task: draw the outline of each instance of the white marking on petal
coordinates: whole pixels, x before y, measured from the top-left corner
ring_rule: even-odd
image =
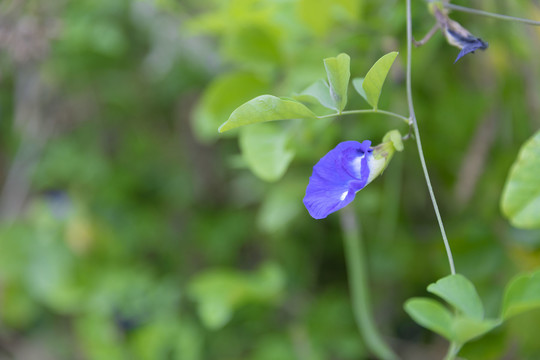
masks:
[[[348,195],[348,191],[344,191],[346,192],[343,192],[340,198],[340,201],[343,201],[346,197]]]
[[[364,158],[365,154],[364,155],[357,157],[353,159],[351,164],[357,178],[359,178],[361,177],[362,159]]]

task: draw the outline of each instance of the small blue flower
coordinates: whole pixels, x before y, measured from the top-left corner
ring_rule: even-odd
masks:
[[[488,48],[489,44],[481,39],[472,34],[459,23],[449,18],[447,13],[442,11],[438,7],[434,7],[433,11],[438,23],[438,24],[447,40],[449,44],[457,47],[461,50],[454,62],[454,64],[462,57],[479,49],[484,50]]]
[[[373,158],[373,149],[370,148],[371,141],[367,140],[361,143],[354,141],[346,141],[339,144],[318,161],[314,168],[308,184],[303,202],[311,216],[316,219],[321,219],[349,204],[354,199],[356,192],[365,187],[377,174],[373,175],[373,170],[370,166],[375,161]]]
[[[454,62],[455,63],[462,57],[470,53],[474,53],[474,51],[479,49],[484,50],[488,48],[488,43],[483,41],[483,40],[474,36],[469,34],[469,36],[464,37],[460,37],[456,34],[454,34],[456,39],[460,39],[461,50]]]

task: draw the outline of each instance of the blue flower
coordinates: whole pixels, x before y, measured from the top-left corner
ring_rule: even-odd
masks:
[[[339,144],[318,161],[313,169],[303,202],[311,216],[316,219],[321,219],[353,202],[356,192],[363,188],[379,174],[380,162],[385,163],[384,159],[375,160],[370,140],[366,140],[361,143],[354,141],[346,141]]]
[[[474,51],[479,49],[483,50],[487,49],[488,45],[488,43],[483,41],[482,39],[471,36],[472,37],[464,38],[462,40],[462,44],[463,46],[454,63],[456,63],[460,58],[469,53],[474,53]]]
[[[403,151],[402,135],[396,130],[391,130],[383,138],[383,143],[371,148],[371,141],[366,140],[361,143],[356,141],[346,141],[339,144],[318,161],[313,170],[303,201],[310,215],[316,219],[321,219],[344,207],[354,200],[356,193],[362,189],[384,171],[395,151]]]
[[[462,57],[479,49],[484,50],[488,48],[489,44],[481,39],[473,35],[459,23],[449,18],[446,12],[442,11],[437,7],[433,7],[433,11],[438,23],[438,24],[447,40],[449,44],[457,47],[461,50],[454,62],[455,63]]]

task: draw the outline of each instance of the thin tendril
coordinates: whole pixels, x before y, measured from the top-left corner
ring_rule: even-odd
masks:
[[[427,168],[424,157],[414,109],[412,97],[411,74],[411,53],[413,40],[412,35],[411,7],[410,0],[406,0],[407,7],[406,11],[407,23],[407,53],[406,74],[407,96],[410,118],[411,123],[414,131],[416,141],[420,159],[426,182],[430,196],[438,222],[449,262],[451,272],[452,276],[456,273],[452,254],[436,200],[432,187]]]
[[[487,12],[482,10],[474,9],[452,4],[448,3],[443,4],[444,7],[452,10],[464,12],[488,17],[495,18],[501,20],[518,22],[529,25],[536,26],[540,26],[540,21],[533,20],[521,18],[505,15],[495,13]]]

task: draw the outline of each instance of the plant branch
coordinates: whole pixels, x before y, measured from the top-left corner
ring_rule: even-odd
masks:
[[[364,114],[372,113],[377,114],[381,114],[389,116],[400,119],[404,121],[408,124],[410,123],[410,120],[404,116],[403,116],[399,114],[383,110],[368,109],[364,109],[362,110],[356,110],[342,111],[341,113],[337,113],[326,115],[318,116],[316,117],[320,119],[329,118],[335,117],[341,115]]]
[[[343,235],[350,290],[354,316],[357,325],[368,349],[379,359],[386,360],[397,360],[398,357],[383,340],[376,327],[372,314],[369,295],[369,289],[367,277],[366,262],[360,229],[354,213],[350,206],[339,211],[340,217],[340,223]]]
[[[494,13],[484,11],[465,7],[448,3],[443,4],[444,7],[452,10],[464,12],[493,18],[501,20],[512,21],[534,26],[540,26],[540,21],[533,20],[521,18],[505,15]]]
[[[440,28],[438,23],[437,22],[421,40],[417,41],[413,38],[413,42],[416,47],[422,46],[423,45],[432,38],[432,37],[437,31]]]
[[[455,274],[455,268],[451,249],[446,234],[438,206],[432,187],[424,157],[422,146],[413,104],[412,96],[411,73],[411,55],[413,39],[412,34],[411,0],[406,0],[407,7],[406,11],[407,23],[407,50],[406,73],[406,88],[409,111],[410,116],[421,163],[430,196],[438,222],[449,262],[451,274]]]

